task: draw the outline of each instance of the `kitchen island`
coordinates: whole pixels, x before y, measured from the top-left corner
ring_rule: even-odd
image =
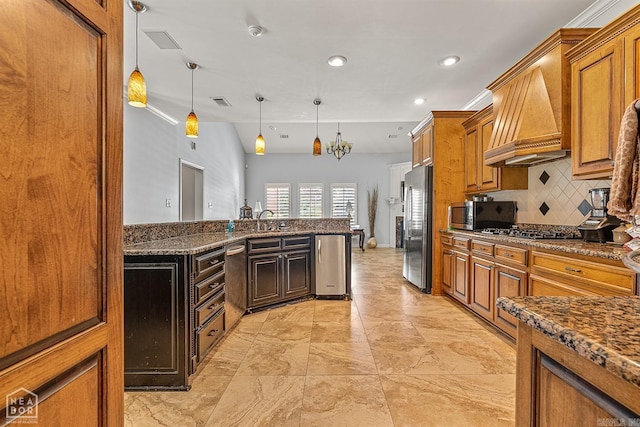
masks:
[[[498,307],[518,319],[516,397],[516,426],[627,426],[640,425],[640,299],[636,297],[528,297],[499,298],[497,302]]]
[[[245,312],[315,296],[315,236],[331,234],[344,236],[344,293],[334,297],[350,298],[351,256],[351,234],[349,219],[303,220],[294,219],[278,221],[262,221],[263,227],[255,220],[236,221],[236,231],[226,232],[227,221],[207,221],[188,223],[146,224],[125,226],[124,240],[125,312],[125,385],[128,389],[159,390],[164,389],[189,390],[188,378],[225,333],[232,329]]]

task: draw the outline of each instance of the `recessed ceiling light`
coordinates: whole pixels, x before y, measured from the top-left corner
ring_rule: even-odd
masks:
[[[451,66],[455,64],[460,61],[460,57],[456,56],[450,56],[442,59],[439,63],[440,65],[445,66]]]
[[[416,98],[414,101],[415,105],[420,105],[424,104],[425,100],[424,98]]]
[[[337,55],[333,55],[335,56],[331,56],[328,60],[328,64],[335,67],[339,67],[345,65],[347,61],[347,58],[343,56]]]

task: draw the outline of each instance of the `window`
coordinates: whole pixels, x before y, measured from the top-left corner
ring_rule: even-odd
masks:
[[[335,218],[344,218],[349,216],[349,212],[346,211],[349,206],[349,202],[352,210],[350,214],[351,218],[350,223],[352,227],[355,225],[357,217],[357,197],[356,199],[357,191],[357,187],[355,183],[340,184],[336,183],[331,184],[331,216]]]
[[[311,184],[299,183],[298,188],[299,216],[301,218],[322,218],[323,214],[323,184]]]
[[[264,209],[273,211],[274,215],[266,214],[270,217],[279,218],[289,218],[290,214],[290,184],[286,183],[269,183],[265,185],[265,204]]]

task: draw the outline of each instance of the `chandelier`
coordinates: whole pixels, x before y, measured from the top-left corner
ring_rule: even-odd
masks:
[[[332,154],[336,157],[338,161],[345,155],[349,154],[352,148],[352,144],[342,140],[339,124],[338,122],[338,128],[336,136],[336,140],[326,144],[326,149],[328,154]]]

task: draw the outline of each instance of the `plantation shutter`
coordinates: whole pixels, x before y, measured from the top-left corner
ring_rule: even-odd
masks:
[[[299,190],[298,194],[299,204],[299,218],[322,218],[323,214],[323,184],[299,184]]]
[[[352,227],[355,225],[357,216],[357,202],[356,198],[357,190],[356,184],[331,184],[331,199],[332,201],[331,216],[335,218],[343,218],[348,217],[347,206],[349,201],[351,204],[352,210],[350,223]]]
[[[289,218],[290,214],[290,186],[287,182],[286,184],[265,184],[265,208],[274,212],[273,218]],[[269,214],[265,214],[269,217],[273,217]]]

